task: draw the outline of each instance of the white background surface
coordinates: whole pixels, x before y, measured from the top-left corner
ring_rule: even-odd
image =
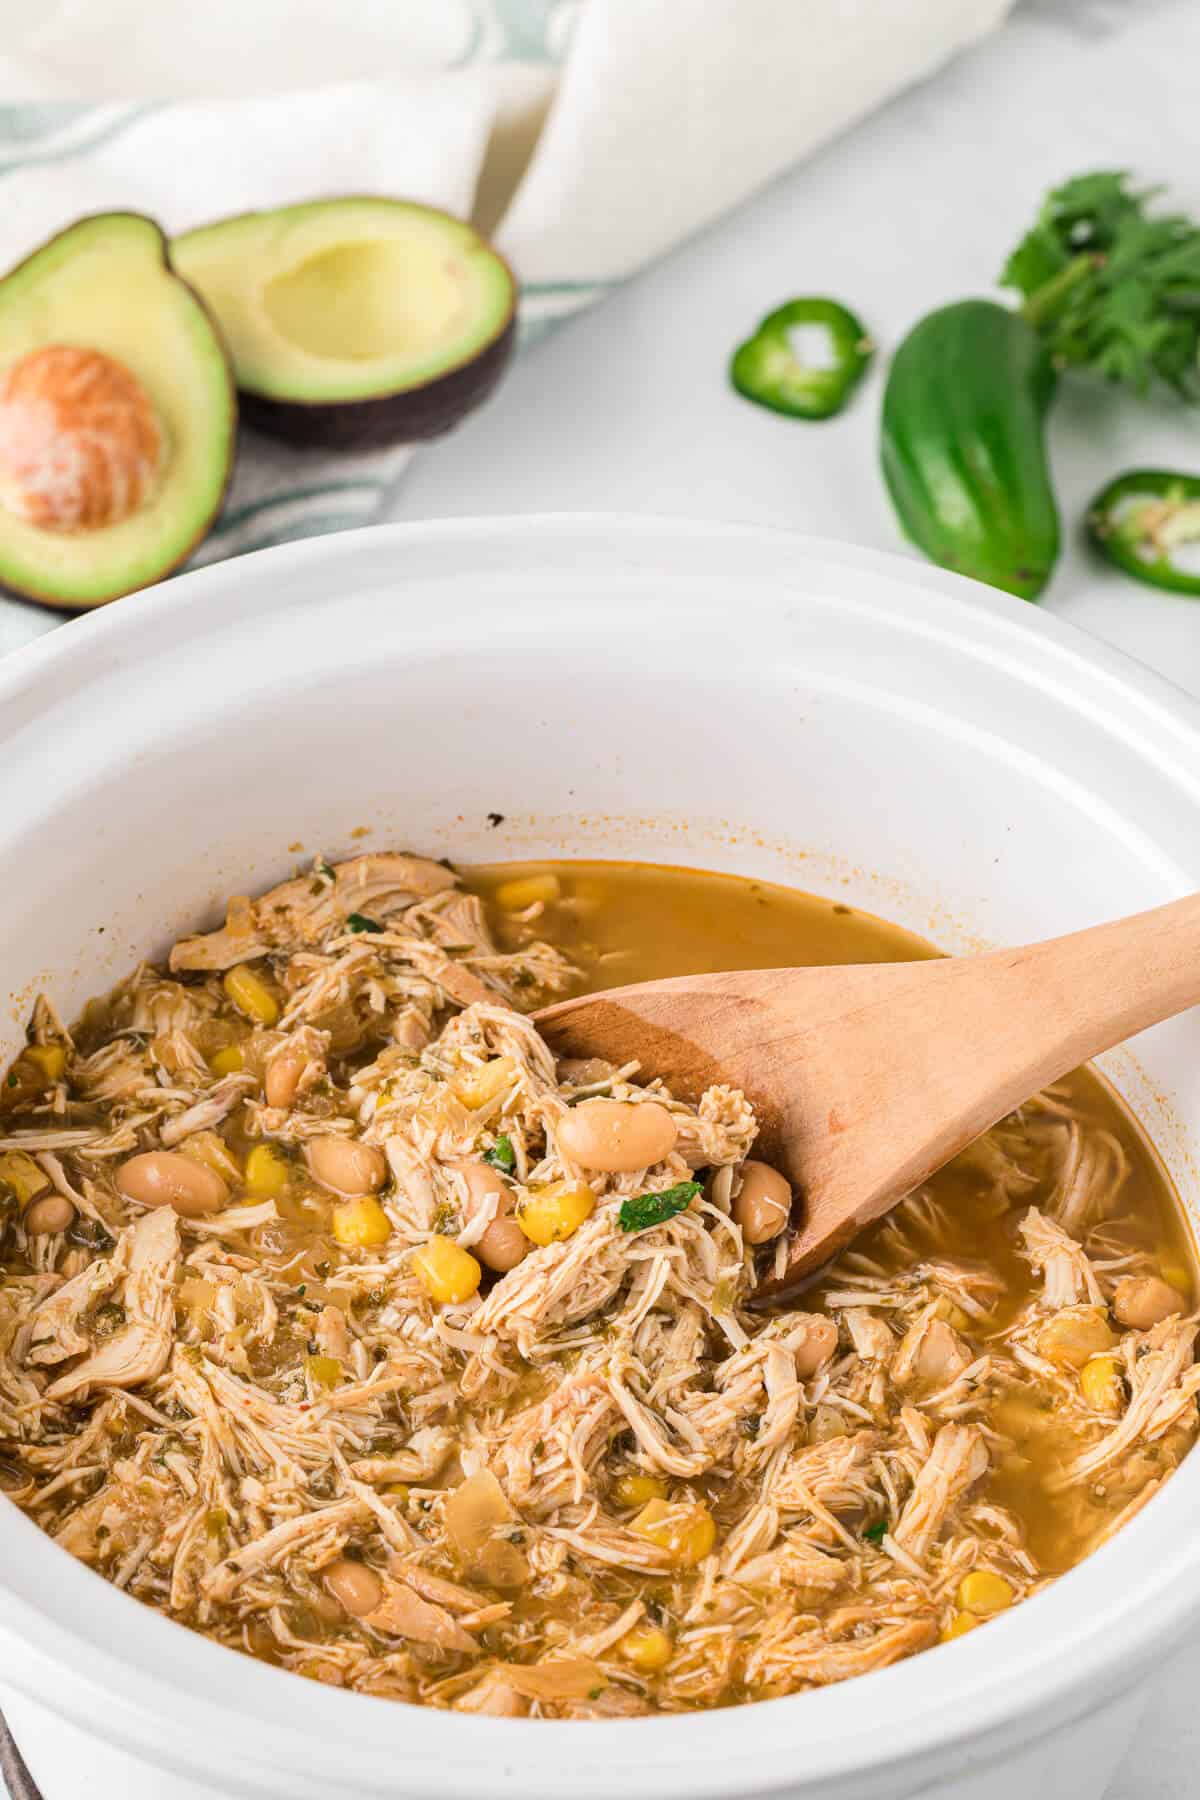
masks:
[[[726,386],[725,363],[732,345],[773,305],[803,292],[836,294],[861,313],[886,350],[924,310],[967,293],[986,292],[1046,186],[1091,167],[1131,167],[1148,181],[1167,181],[1176,204],[1200,216],[1196,74],[1200,66],[1199,0],[1027,0],[1006,30],[928,85],[903,97],[746,207],[529,353],[486,412],[412,465],[391,512],[399,518],[462,513],[616,509],[747,520],[901,549],[876,468],[879,368],[847,417],[821,426],[783,420],[740,401]],[[1078,542],[1077,521],[1091,494],[1120,469],[1149,462],[1200,470],[1200,413],[1113,397],[1084,383],[1065,388],[1055,406],[1052,447],[1067,547],[1045,605],[1200,693],[1200,603],[1160,596],[1098,567]],[[1111,1800],[1193,1800],[1200,1790],[1200,1620],[1195,1641],[1164,1672],[1139,1736],[1109,1793]]]
[[[967,294],[990,292],[999,268],[1050,185],[1089,168],[1127,168],[1169,185],[1172,202],[1200,217],[1200,127],[1195,94],[1200,60],[1200,0],[1026,0],[1001,33],[807,162],[750,205],[641,276],[522,359],[493,403],[460,432],[421,454],[405,476],[392,516],[622,509],[742,520],[809,531],[888,549],[903,549],[877,471],[877,427],[883,356],[848,416],[822,426],[790,421],[744,403],[729,391],[724,373],[729,350],[771,306],[800,293],[833,293],[860,312],[886,351],[925,310]],[[1200,469],[1200,409],[1144,404],[1077,380],[1063,387],[1053,413],[1052,448],[1067,547],[1045,604],[1200,692],[1200,604],[1162,597],[1098,567],[1075,540],[1079,517],[1092,494],[1117,471],[1146,462]]]

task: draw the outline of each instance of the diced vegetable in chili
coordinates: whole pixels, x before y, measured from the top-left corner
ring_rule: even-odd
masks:
[[[1086,516],[1090,540],[1107,560],[1147,586],[1186,595],[1200,595],[1200,476],[1157,469],[1141,469],[1125,473],[1107,485],[1093,501]],[[1180,567],[1174,553],[1187,544],[1199,547],[1193,570]]]
[[[886,1520],[880,1520],[865,1528],[862,1534],[864,1539],[876,1545],[881,1543],[888,1530],[888,1526]]]
[[[788,302],[764,317],[753,334],[737,347],[730,366],[731,383],[745,399],[787,416],[820,421],[842,411],[869,365],[874,347],[861,320],[838,302],[823,298],[800,298]],[[825,354],[812,357],[794,335],[803,332],[815,340],[824,339]]]
[[[628,1232],[645,1230],[663,1223],[686,1209],[701,1190],[700,1182],[686,1180],[666,1189],[629,1198],[622,1202],[617,1220],[622,1230]]]
[[[314,1384],[325,1389],[331,1389],[337,1386],[342,1374],[342,1367],[340,1361],[327,1355],[311,1354],[306,1357],[306,1366],[307,1372]]]

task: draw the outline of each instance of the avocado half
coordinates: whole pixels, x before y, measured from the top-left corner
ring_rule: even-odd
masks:
[[[184,234],[171,242],[170,257],[177,270],[203,296],[217,319],[231,353],[246,422],[293,444],[331,448],[364,449],[439,436],[486,399],[501,377],[514,344],[517,286],[509,266],[466,222],[413,201],[346,196],[235,216]]]
[[[0,279],[0,585],[21,595],[68,609],[92,607],[157,581],[183,560],[208,530],[220,506],[233,464],[237,409],[230,366],[218,332],[202,301],[168,264],[166,238],[152,219],[133,213],[106,213],[79,219]]]

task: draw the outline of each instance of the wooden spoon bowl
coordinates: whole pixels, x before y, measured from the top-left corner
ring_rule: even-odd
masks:
[[[694,1100],[715,1081],[743,1088],[760,1117],[760,1153],[783,1171],[797,1192],[785,1273],[762,1284],[761,1298],[786,1293],[998,1120],[1074,1067],[1139,1031],[1200,1002],[1200,894],[1147,912],[1025,948],[916,962],[727,972],[652,981],[567,1000],[535,1015],[541,1031],[557,1054],[638,1062],[645,1077],[659,1076],[682,1098]]]

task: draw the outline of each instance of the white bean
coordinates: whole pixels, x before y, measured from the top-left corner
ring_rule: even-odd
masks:
[[[765,1162],[749,1159],[740,1166],[741,1184],[731,1206],[732,1217],[741,1229],[744,1241],[751,1245],[763,1244],[778,1236],[787,1224],[792,1204],[792,1190],[785,1177]]]
[[[195,1217],[219,1211],[227,1202],[228,1190],[225,1182],[213,1169],[181,1153],[169,1151],[153,1151],[138,1154],[124,1162],[117,1171],[116,1184],[122,1195],[143,1205],[152,1207],[170,1205],[181,1217]]]
[[[838,1330],[835,1322],[826,1315],[813,1314],[805,1316],[806,1331],[803,1339],[794,1352],[797,1377],[802,1380],[810,1378],[835,1352],[838,1344]]]
[[[281,1050],[267,1066],[265,1077],[265,1097],[270,1107],[283,1110],[290,1107],[296,1095],[300,1079],[307,1059],[299,1049]]]
[[[24,1213],[23,1222],[26,1233],[33,1236],[52,1235],[65,1231],[75,1219],[75,1209],[64,1196],[54,1193],[45,1195],[33,1202]]]
[[[498,1170],[481,1161],[464,1161],[457,1165],[464,1176],[468,1190],[467,1217],[471,1218],[492,1196],[496,1196],[495,1215],[471,1248],[473,1253],[489,1268],[498,1273],[506,1273],[520,1262],[530,1247],[530,1242],[512,1215],[514,1201],[512,1190]]]
[[[1117,1282],[1113,1302],[1113,1312],[1120,1323],[1130,1328],[1145,1330],[1173,1315],[1184,1312],[1184,1300],[1177,1290],[1157,1276],[1126,1276]]]
[[[585,1168],[608,1173],[631,1173],[660,1163],[674,1148],[678,1134],[673,1116],[657,1102],[626,1102],[600,1098],[581,1102],[558,1123],[556,1135],[559,1148],[567,1158]]]
[[[309,1171],[321,1185],[341,1195],[357,1197],[376,1192],[383,1186],[387,1175],[387,1163],[383,1152],[376,1147],[342,1135],[329,1134],[313,1138],[307,1146],[306,1157]]]
[[[366,1565],[347,1558],[342,1558],[329,1565],[322,1574],[326,1589],[351,1616],[359,1617],[374,1611],[383,1599],[383,1585],[378,1575]]]

